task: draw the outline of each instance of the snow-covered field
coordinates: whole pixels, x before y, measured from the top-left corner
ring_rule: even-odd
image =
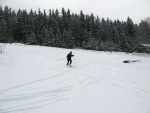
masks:
[[[150,56],[145,54],[130,54],[111,52],[101,52],[95,51],[76,49],[65,49],[48,47],[34,46],[18,44],[6,44],[4,53],[0,55],[0,113],[150,113]],[[65,64],[67,63],[65,57],[71,50],[76,57],[72,58],[73,62],[72,67],[69,67]],[[124,60],[137,60],[137,62],[123,63]]]

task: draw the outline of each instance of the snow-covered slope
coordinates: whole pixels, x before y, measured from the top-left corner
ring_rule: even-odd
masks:
[[[3,54],[0,54],[0,113],[150,113],[150,56],[142,54],[130,54],[110,52],[104,52],[92,51],[77,49],[66,49],[47,47],[33,46],[18,44],[6,44],[5,51]],[[71,50],[76,57],[72,58],[73,62],[72,67],[69,67],[65,64],[68,62],[64,59]],[[123,63],[124,60],[135,60],[138,62]]]

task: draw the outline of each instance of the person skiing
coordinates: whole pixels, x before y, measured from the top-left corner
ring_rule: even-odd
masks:
[[[75,56],[73,54],[72,56],[72,51],[70,51],[70,52],[67,56],[67,62],[68,60],[67,65],[69,65],[70,63],[70,66],[72,62],[71,57]]]

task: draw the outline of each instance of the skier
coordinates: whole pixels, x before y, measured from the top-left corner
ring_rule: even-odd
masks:
[[[67,65],[69,65],[70,64],[70,66],[72,62],[71,57],[75,56],[73,54],[72,56],[72,51],[70,51],[70,52],[67,56],[67,62],[68,60]],[[70,62],[71,63],[69,63],[69,62]]]

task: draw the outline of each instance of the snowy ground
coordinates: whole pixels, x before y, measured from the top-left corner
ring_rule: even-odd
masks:
[[[70,51],[69,49],[64,49],[48,47],[33,46],[18,44],[6,44],[5,51],[3,54],[0,54],[0,113],[150,113],[150,56],[142,54],[133,54],[102,52],[95,52],[86,50],[74,49],[72,51],[75,56],[75,60],[73,57],[73,63],[71,68],[66,65],[66,59],[58,61],[60,59],[65,58]],[[138,62],[123,63],[124,60],[138,60]]]

